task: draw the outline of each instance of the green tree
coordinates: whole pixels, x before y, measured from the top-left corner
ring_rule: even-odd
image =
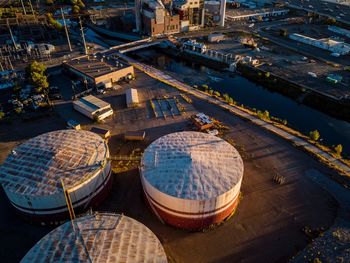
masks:
[[[5,117],[5,113],[2,111],[0,111],[0,120],[1,120]]]
[[[62,30],[63,26],[56,20],[53,17],[51,13],[48,13],[47,16],[48,21],[51,26],[58,30]]]
[[[215,96],[220,97],[220,92],[216,91],[214,93]]]
[[[320,137],[320,134],[318,130],[313,130],[315,131],[311,131],[309,134],[309,138],[314,141],[318,141]]]
[[[42,64],[35,61],[34,62],[27,66],[26,70],[27,76],[29,80],[36,89],[37,93],[47,93],[47,88],[48,90],[49,85],[46,74],[46,67]]]
[[[270,76],[270,72],[266,72],[265,75],[266,78],[269,78]]]
[[[210,95],[213,95],[214,91],[215,90],[210,89],[209,92]]]
[[[341,144],[337,144],[339,145],[335,146],[334,150],[335,150],[336,155],[340,157],[342,153],[343,149],[343,146]]]
[[[18,115],[19,114],[22,112],[22,108],[18,107],[16,109],[15,107],[15,111]]]
[[[229,100],[229,96],[226,92],[225,94],[222,95],[224,96],[222,96],[225,101],[228,102]]]
[[[234,102],[233,98],[231,97],[229,97],[228,102],[229,104],[233,104]]]
[[[265,110],[263,113],[263,119],[267,120],[271,120],[270,119],[269,111]]]
[[[72,10],[73,14],[78,14],[80,11],[80,7],[77,5],[73,5]]]

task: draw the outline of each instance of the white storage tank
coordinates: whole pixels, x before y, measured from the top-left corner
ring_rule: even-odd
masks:
[[[238,203],[240,190],[243,174],[243,162],[237,150],[227,142],[215,136],[198,132],[177,132],[162,137],[153,142],[144,152],[140,168],[141,180],[146,198],[154,213],[163,221],[177,227],[195,230],[204,228],[222,221],[233,213]]]
[[[64,183],[65,189],[69,191],[74,209],[80,211],[98,204],[107,194],[112,182],[111,169],[108,146],[104,140],[96,134],[88,131],[76,130],[59,130],[37,136],[14,148],[0,168],[0,182],[10,202],[18,212],[34,221],[53,223],[68,217],[68,211],[62,187],[61,179]]]
[[[37,262],[92,262],[96,263],[113,262],[119,262],[132,263],[136,262],[167,263],[167,258],[163,248],[160,242],[152,231],[142,224],[135,220],[126,216],[108,213],[97,213],[93,215],[87,215],[66,223],[55,229],[40,240],[24,257],[21,261],[22,263]]]

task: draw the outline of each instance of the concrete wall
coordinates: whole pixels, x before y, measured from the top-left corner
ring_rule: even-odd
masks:
[[[133,66],[128,66],[128,67],[121,69],[118,70],[114,72],[109,73],[99,77],[95,78],[95,82],[97,86],[100,83],[108,82],[109,81],[116,82],[127,75],[130,74],[134,75],[134,70]]]

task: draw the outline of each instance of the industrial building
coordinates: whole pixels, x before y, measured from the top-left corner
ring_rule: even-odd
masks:
[[[127,106],[128,108],[137,107],[139,104],[139,100],[138,93],[136,89],[131,88],[127,90],[126,91],[126,100]]]
[[[135,3],[136,28],[138,32],[143,32],[149,35],[154,36],[196,30],[204,26],[205,20],[205,13],[204,0],[136,0]],[[219,3],[219,14],[215,14],[218,18],[216,22],[223,26],[224,26],[226,0],[221,0]]]
[[[36,243],[21,260],[22,263],[37,262],[74,262],[79,263],[92,262],[96,263],[119,262],[131,263],[138,262],[148,262],[167,263],[167,258],[163,248],[160,242],[153,232],[144,225],[137,221],[124,215],[108,213],[96,213],[78,218],[71,222],[67,222],[53,230]]]
[[[106,195],[111,186],[112,181],[108,147],[105,141],[98,135],[88,131],[68,129],[50,132],[37,136],[14,148],[0,168],[0,182],[12,206],[21,214],[34,221],[43,222],[56,222],[68,218],[68,212],[62,182],[65,189],[69,192],[74,209],[79,211],[98,204]]]
[[[195,230],[205,228],[213,224],[219,223],[232,214],[237,206],[243,174],[243,162],[237,150],[227,142],[215,136],[199,132],[176,132],[162,137],[153,142],[145,151],[141,163],[140,174],[145,196],[151,208],[160,220],[176,227]]]
[[[316,39],[303,35],[295,33],[289,35],[289,38],[296,41],[310,45],[329,51],[335,54],[344,55],[349,54],[350,52],[350,44],[341,41],[330,39],[331,38]]]
[[[282,16],[287,14],[289,13],[289,9],[263,9],[251,10],[247,10],[244,12],[238,9],[238,11],[230,11],[230,13],[226,15],[226,18],[232,21],[246,20],[251,19],[262,19],[270,17]]]
[[[134,68],[130,65],[125,62],[119,60],[115,58],[103,58],[99,59],[92,56],[83,56],[64,62],[63,64],[69,71],[83,80],[86,81],[96,87],[101,87],[110,88],[115,83],[121,80],[126,79],[131,79],[134,75]]]
[[[91,119],[100,121],[112,115],[113,115],[113,109],[112,109],[110,104],[94,96],[90,95],[88,95],[77,100],[73,101],[73,105],[74,109]]]

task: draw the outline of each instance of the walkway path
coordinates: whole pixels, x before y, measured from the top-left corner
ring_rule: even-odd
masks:
[[[186,84],[181,82],[159,70],[153,67],[146,65],[135,60],[122,54],[117,55],[126,60],[136,68],[144,72],[148,75],[180,90],[201,99],[225,109],[234,114],[242,118],[249,120],[255,124],[288,140],[294,143],[295,145],[324,158],[328,162],[330,167],[333,165],[337,167],[350,177],[350,167],[332,156],[328,153],[323,151],[314,145],[305,140],[304,139],[289,133],[282,129],[273,125],[273,124],[264,121],[259,118],[244,111],[233,105],[230,105],[224,102],[209,95],[199,91]]]

